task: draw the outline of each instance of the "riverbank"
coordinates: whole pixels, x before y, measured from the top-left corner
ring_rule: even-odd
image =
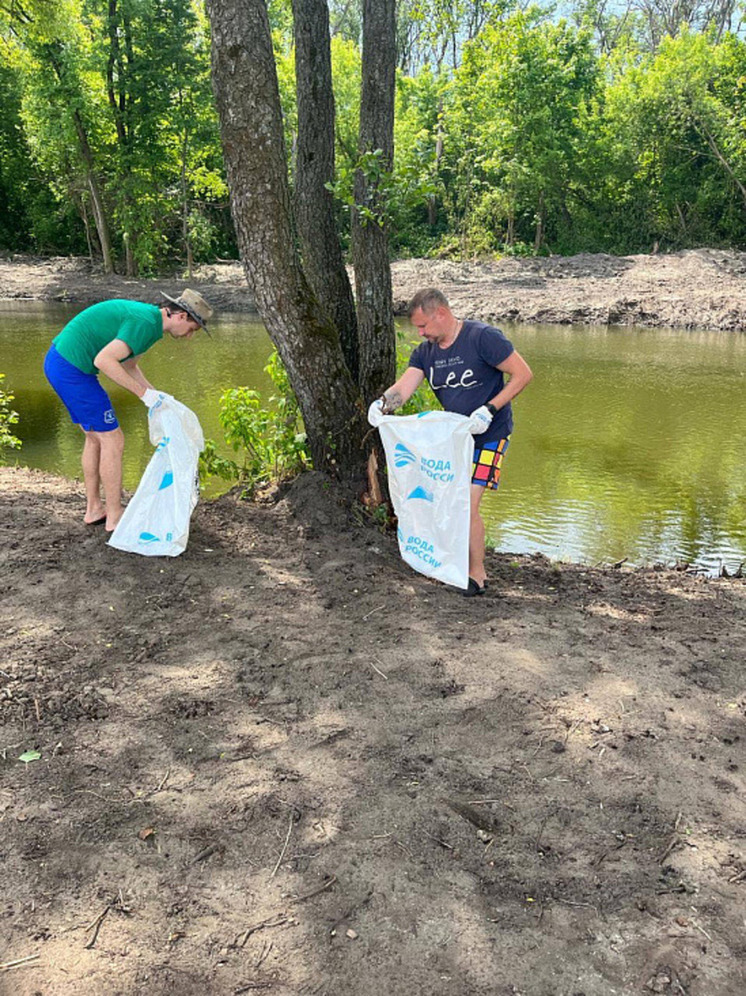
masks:
[[[401,260],[391,264],[396,313],[404,314],[408,299],[419,287],[433,285],[443,288],[457,314],[493,322],[604,324],[730,331],[746,330],[746,252],[702,249],[663,255],[610,256],[601,254],[475,262],[457,262],[433,260]],[[218,311],[245,312],[255,308],[239,263],[203,265],[188,282],[182,279],[132,280],[95,272],[86,258],[0,257],[0,299],[58,300],[84,304],[119,296],[140,300],[156,300],[161,290],[174,295],[189,285],[203,292]]]
[[[483,599],[468,600],[406,569],[392,540],[349,511],[332,485],[311,473],[260,507],[229,496],[196,507],[188,551],[176,560],[137,558],[109,549],[101,529],[83,526],[81,486],[40,472],[0,467],[0,644],[0,857],[3,867],[0,931],[3,965],[29,958],[0,974],[3,996],[69,996],[273,993],[415,996],[603,996],[648,993],[694,996],[742,996],[746,982],[742,923],[746,890],[743,648],[746,644],[746,582],[661,570],[594,569],[490,554],[491,587]]]

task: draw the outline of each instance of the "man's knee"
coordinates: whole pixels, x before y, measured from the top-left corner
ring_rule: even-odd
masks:
[[[481,501],[484,495],[485,490],[482,486],[472,484],[470,494],[470,508],[472,517],[478,515]]]
[[[124,436],[120,427],[109,432],[97,432],[93,433],[97,439],[102,451],[108,454],[122,453],[124,446]]]

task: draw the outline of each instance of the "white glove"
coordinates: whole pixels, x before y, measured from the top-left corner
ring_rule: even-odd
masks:
[[[141,400],[149,410],[159,402],[169,398],[171,396],[151,388],[147,388],[141,398]]]
[[[481,434],[487,430],[492,422],[493,416],[486,406],[481,406],[472,413],[469,417],[469,431],[474,435]]]
[[[372,402],[368,410],[368,421],[372,426],[377,427],[383,419],[384,415],[384,403],[382,397]]]

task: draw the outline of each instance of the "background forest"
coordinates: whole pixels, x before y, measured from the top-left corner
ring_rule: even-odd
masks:
[[[569,5],[524,5],[506,0],[400,0],[397,15],[398,54],[394,169],[388,175],[369,153],[363,169],[378,176],[390,217],[391,251],[398,256],[652,251],[707,245],[744,247],[746,241],[746,45],[741,37],[743,9],[735,0],[589,0]],[[105,268],[130,275],[154,273],[237,255],[210,76],[209,24],[200,0],[0,0],[0,250],[49,254],[89,254]],[[361,19],[357,0],[330,0],[335,107],[336,193],[340,228],[347,240],[358,145]],[[288,167],[293,176],[296,103],[291,0],[272,0],[270,11],[282,99]]]

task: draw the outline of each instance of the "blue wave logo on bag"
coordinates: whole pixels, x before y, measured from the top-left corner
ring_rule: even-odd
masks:
[[[421,499],[430,502],[434,502],[434,494],[421,487],[417,487],[407,496],[407,500],[414,499]]]
[[[174,476],[172,471],[168,471],[164,473],[158,490],[163,490],[168,487],[173,485],[174,480]]]
[[[400,443],[397,443],[395,449],[395,465],[398,467],[403,467],[416,462],[416,457],[407,447]]]

